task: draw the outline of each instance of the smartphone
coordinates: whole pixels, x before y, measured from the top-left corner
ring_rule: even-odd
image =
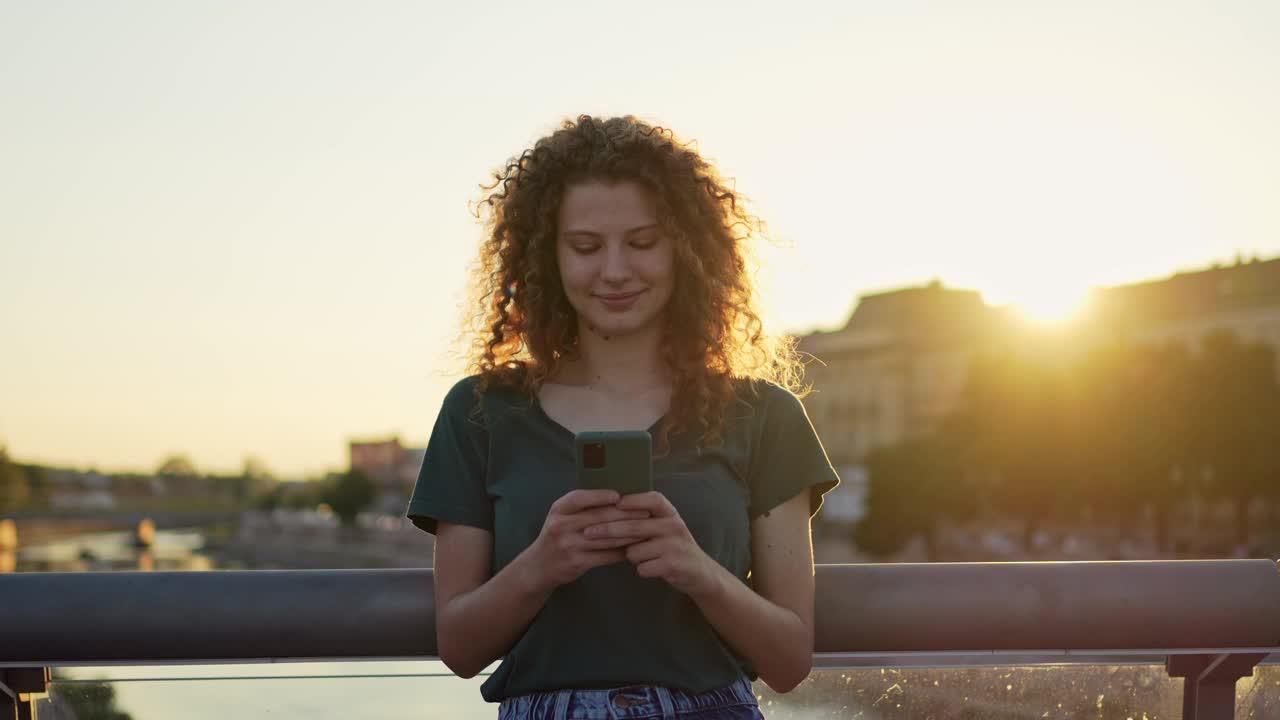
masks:
[[[624,495],[649,491],[653,490],[652,475],[652,442],[650,434],[645,431],[606,431],[602,432],[583,432],[575,434],[575,452],[578,487],[582,489],[613,489]]]

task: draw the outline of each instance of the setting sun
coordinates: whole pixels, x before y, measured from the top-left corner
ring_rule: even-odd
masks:
[[[984,296],[989,303],[1002,305],[1007,304],[1016,309],[1019,315],[1035,324],[1063,324],[1076,317],[1084,304],[1086,296],[1086,288],[1069,287],[1064,283],[1055,283],[1049,278],[1038,286],[1033,282],[1035,278],[1029,278],[1025,286],[1013,289],[1008,292],[984,292]]]
[[[1075,300],[1067,301],[1056,298],[1046,298],[1038,301],[1013,303],[1014,306],[1022,316],[1037,324],[1061,324],[1069,321],[1075,317],[1080,307],[1080,302]]]

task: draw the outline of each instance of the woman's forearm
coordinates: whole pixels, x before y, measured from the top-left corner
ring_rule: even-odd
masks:
[[[586,537],[583,528],[602,523],[647,517],[644,513],[622,511],[614,507],[620,497],[615,491],[578,489],[563,495],[551,506],[539,537],[498,573],[477,584],[470,590],[451,596],[446,604],[437,609],[437,640],[441,659],[459,676],[472,677],[512,648],[557,587],[575,581],[589,569],[626,560],[622,548],[631,543],[631,539],[590,540]],[[491,535],[483,555],[473,552],[471,572],[475,583],[481,575],[477,562],[487,557],[491,544]]]
[[[788,692],[807,677],[812,667],[813,639],[812,631],[797,614],[768,600],[754,591],[717,563],[716,582],[712,583],[710,590],[693,599],[712,626],[733,650],[750,661],[762,679],[776,692]]]
[[[437,640],[439,656],[454,673],[465,678],[473,677],[511,649],[543,606],[554,588],[536,572],[537,566],[530,547],[495,575],[475,589],[459,595],[437,612]]]

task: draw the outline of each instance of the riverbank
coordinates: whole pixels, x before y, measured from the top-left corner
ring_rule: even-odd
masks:
[[[56,512],[11,514],[4,517],[12,521],[16,529],[18,547],[56,542],[80,535],[108,532],[135,531],[144,520],[149,520],[159,530],[214,527],[238,524],[240,512],[226,510],[170,511],[116,510],[103,512],[85,513]]]
[[[402,518],[387,516],[365,517],[357,527],[340,527],[334,518],[312,512],[290,511],[260,512],[242,512],[237,530],[225,543],[213,543],[207,550],[218,559],[219,566],[228,569],[244,568],[265,569],[310,569],[432,567],[434,538]]]

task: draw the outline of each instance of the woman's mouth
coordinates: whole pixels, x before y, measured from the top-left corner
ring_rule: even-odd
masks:
[[[606,308],[612,311],[620,311],[628,309],[644,291],[640,290],[635,292],[623,293],[597,294],[596,296]]]

